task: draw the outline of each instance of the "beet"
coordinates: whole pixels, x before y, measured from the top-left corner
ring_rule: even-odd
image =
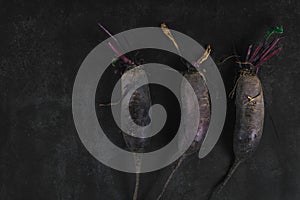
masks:
[[[208,88],[206,84],[205,79],[202,74],[197,71],[189,71],[184,74],[184,77],[188,80],[195,92],[198,102],[200,117],[199,124],[196,136],[191,145],[188,149],[184,154],[189,155],[199,151],[208,129],[209,124],[210,120],[210,98]],[[186,109],[186,113],[191,113],[195,107],[194,103],[191,98],[182,98],[183,109]],[[181,96],[185,97],[189,94],[186,93],[188,85],[183,84],[181,90]],[[179,148],[186,142],[186,138],[179,138]],[[185,133],[186,136],[191,135],[190,130],[186,126]],[[187,119],[183,119],[184,121],[193,120],[188,118]]]
[[[127,148],[132,152],[143,152],[144,148],[149,144],[149,140],[146,139],[147,136],[143,129],[142,132],[145,133],[145,138],[135,137],[136,130],[133,123],[137,124],[142,127],[146,125],[150,122],[150,118],[148,114],[149,109],[151,106],[151,102],[150,89],[147,85],[137,89],[133,92],[131,97],[126,96],[130,90],[135,89],[135,85],[142,80],[146,84],[148,83],[146,74],[142,67],[137,63],[134,62],[119,52],[119,51],[110,41],[108,44],[111,49],[120,59],[119,65],[115,66],[117,72],[120,72],[121,76],[121,89],[122,93],[121,110],[121,122],[123,127],[124,123],[122,124],[122,120],[132,118],[132,120],[129,124],[125,123],[128,127],[124,127],[130,132],[122,134]],[[133,200],[137,200],[138,196],[139,185],[140,179],[140,171],[142,163],[142,159],[138,154],[134,154],[134,159],[137,173],[136,174],[135,187],[133,196]],[[105,27],[100,24],[98,24],[102,30],[103,30],[112,38],[119,48],[122,48],[119,42]],[[129,105],[129,113],[123,112]],[[126,72],[126,76],[124,75]]]
[[[178,169],[186,157],[200,150],[203,141],[206,135],[209,125],[211,112],[210,107],[210,98],[208,88],[205,80],[205,76],[194,68],[199,68],[202,63],[209,57],[211,50],[210,45],[208,45],[205,52],[194,64],[195,65],[191,67],[189,63],[185,63],[188,69],[184,74],[184,76],[187,80],[194,90],[196,97],[197,97],[200,114],[199,124],[198,128],[197,133],[191,145],[178,160],[174,168],[165,183],[162,190],[157,199],[157,200],[161,199],[175,173]],[[181,89],[181,96],[185,98],[182,98],[182,109],[186,109],[184,113],[191,113],[196,106],[192,98],[186,98],[189,94],[187,92],[188,85],[183,82]],[[178,54],[181,55],[181,53],[178,45],[170,30],[168,28],[166,24],[161,24],[162,31],[171,41],[174,45],[177,50]],[[178,146],[180,150],[187,141],[188,136],[193,134],[188,127],[185,127],[185,133],[183,138],[178,138]],[[182,119],[183,121],[194,120],[193,118]]]
[[[248,72],[242,71],[242,75],[237,83],[235,105],[236,103],[236,120],[234,138],[234,153],[236,158],[236,162],[241,162],[248,158],[256,149],[262,136],[264,119],[264,101],[262,88],[261,83],[259,79],[256,74],[252,74]]]
[[[186,72],[184,76],[188,81],[191,85],[197,97],[200,114],[199,124],[198,128],[197,133],[191,145],[177,161],[175,166],[164,185],[162,190],[160,194],[157,199],[157,200],[161,199],[175,173],[178,169],[186,157],[195,153],[199,151],[207,132],[210,120],[210,98],[208,88],[206,84],[204,76],[199,72],[195,70],[191,69]],[[192,98],[182,98],[182,105],[186,113],[193,112],[196,106],[195,106]],[[188,137],[192,134],[188,128],[189,127],[185,127],[185,137],[181,138],[178,138],[178,144],[180,150],[186,142]],[[186,93],[188,86],[187,84],[183,83],[181,87],[181,96],[185,97],[189,94]],[[188,119],[183,119],[184,121],[195,120],[187,118]]]
[[[217,196],[222,190],[229,180],[240,164],[246,160],[254,153],[257,148],[261,138],[263,132],[264,114],[264,103],[263,92],[260,80],[255,73],[252,73],[247,70],[242,70],[239,78],[236,84],[236,98],[235,102],[236,106],[236,118],[235,129],[233,137],[233,146],[235,158],[234,162],[222,183],[215,189],[210,198]]]
[[[127,133],[123,133],[124,140],[128,149],[133,152],[143,152],[144,148],[149,144],[149,140],[145,134],[145,138],[135,137],[137,131],[132,123],[135,123],[140,126],[145,126],[150,122],[150,118],[148,112],[151,106],[150,88],[146,85],[134,91],[131,96],[129,100],[122,101],[122,107],[121,111],[125,110],[129,105],[129,113],[121,112],[121,119],[132,118],[131,123],[126,124],[128,125],[127,129],[129,130],[128,135]],[[127,72],[126,73],[126,78],[124,78],[124,74],[121,78],[122,97],[126,98],[126,96],[129,90],[133,89],[136,83],[135,81],[143,80],[147,80],[146,73],[140,66],[134,66],[135,68]],[[136,200],[138,196],[140,173],[139,173],[141,168],[142,162],[142,158],[136,154],[134,154],[134,158],[136,167],[136,179],[135,188],[133,196],[133,200]],[[143,127],[139,127],[139,130],[146,134]]]
[[[236,96],[235,102],[236,108],[236,120],[233,138],[233,147],[235,158],[234,163],[233,163],[224,180],[215,188],[210,197],[210,199],[218,196],[231,177],[237,169],[239,165],[250,157],[254,153],[258,146],[263,133],[264,113],[264,102],[262,86],[260,81],[257,75],[258,71],[263,64],[272,57],[280,52],[283,48],[277,46],[282,37],[276,37],[269,42],[269,39],[273,33],[283,34],[283,27],[281,26],[268,31],[266,38],[263,43],[257,45],[257,46],[254,50],[253,45],[249,45],[245,61],[245,62],[237,61],[240,65],[240,75],[236,82],[235,87],[230,95],[232,98],[235,92]]]

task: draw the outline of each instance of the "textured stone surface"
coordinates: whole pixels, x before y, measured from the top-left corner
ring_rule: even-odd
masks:
[[[171,27],[192,37],[201,44],[211,44],[213,51],[212,56],[216,62],[232,54],[235,45],[239,54],[245,53],[248,44],[261,39],[268,28],[275,25],[284,25],[288,37],[284,39],[285,49],[258,72],[265,90],[266,110],[265,125],[261,143],[254,157],[240,167],[223,192],[224,199],[237,200],[263,200],[267,199],[278,200],[286,199],[293,200],[300,199],[300,144],[299,106],[300,98],[299,90],[300,86],[299,49],[300,31],[299,27],[300,13],[300,2],[295,0],[235,1],[200,0],[194,1],[151,1],[143,0],[126,1],[21,1],[0,1],[0,154],[0,200],[37,199],[88,200],[111,199],[124,200],[131,199],[134,182],[134,175],[115,171],[101,164],[90,155],[80,141],[75,129],[72,117],[71,102],[72,87],[79,66],[89,51],[107,36],[95,24],[100,21],[115,33],[133,28],[147,26],[157,26],[164,21]],[[206,199],[213,186],[225,175],[233,158],[232,147],[232,136],[234,124],[234,102],[229,100],[229,108],[226,123],[221,138],[213,150],[206,158],[199,160],[196,156],[188,158],[172,181],[163,199],[181,200],[186,199]],[[162,170],[142,175],[140,199],[152,200],[159,194],[160,188],[171,169],[169,167]],[[232,89],[235,75],[233,61],[219,66],[228,93]]]

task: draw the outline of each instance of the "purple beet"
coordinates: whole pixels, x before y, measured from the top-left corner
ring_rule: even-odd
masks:
[[[230,95],[232,98],[235,92],[236,118],[235,129],[233,137],[233,147],[235,159],[225,178],[214,190],[211,195],[210,199],[217,197],[230,179],[241,163],[250,158],[252,154],[256,151],[261,139],[263,131],[264,115],[264,102],[262,86],[257,74],[260,66],[273,56],[277,54],[282,48],[277,46],[278,42],[283,38],[279,37],[274,39],[270,42],[268,42],[270,35],[268,35],[266,40],[261,44],[257,45],[256,49],[252,52],[253,45],[249,46],[245,61],[246,62],[238,62],[241,68],[239,77],[236,82],[235,87]],[[283,27],[278,27],[270,32],[274,34],[274,30],[279,30],[283,33]]]
[[[149,109],[151,106],[151,100],[150,91],[149,87],[145,86],[138,89],[133,92],[131,97],[129,97],[129,101],[124,100],[129,90],[133,89],[136,83],[136,82],[132,80],[144,80],[147,84],[147,79],[146,74],[142,67],[135,63],[124,55],[119,52],[118,48],[109,42],[108,44],[112,51],[121,59],[122,65],[117,65],[117,71],[121,72],[122,76],[121,77],[122,101],[121,102],[122,111],[129,106],[130,113],[121,112],[121,119],[133,118],[132,122],[142,126],[147,124],[150,119],[148,113]],[[123,133],[123,137],[127,147],[130,151],[135,152],[141,152],[144,150],[145,146],[149,145],[149,141],[143,138],[135,137],[136,130],[131,127],[134,125],[129,123],[127,129],[129,130],[129,134]],[[140,174],[139,172],[141,168],[142,162],[141,158],[135,154],[134,157],[136,169],[136,179],[134,192],[133,196],[133,200],[137,200],[138,196],[139,185],[140,179]],[[116,44],[121,48],[121,46],[117,39],[105,28],[101,24],[97,24],[111,37],[112,37]],[[126,78],[124,77],[124,73],[126,73]]]
[[[201,63],[202,63],[210,56],[211,49],[209,44],[204,54],[200,59],[195,62],[193,68],[187,64],[188,70],[184,73],[184,77],[188,80],[195,92],[198,102],[200,116],[198,129],[195,137],[192,143],[188,149],[177,161],[175,166],[164,185],[162,190],[157,199],[160,200],[165,192],[172,178],[186,157],[200,150],[203,141],[207,132],[210,120],[211,111],[210,108],[210,98],[208,88],[205,81],[205,76],[194,68],[200,68]],[[181,52],[177,43],[171,32],[165,24],[161,25],[162,30],[167,37],[171,40],[178,52],[181,56]],[[186,113],[192,112],[195,107],[193,99],[187,98],[182,98],[183,109],[186,109]],[[179,138],[178,144],[180,150],[186,142],[188,137],[192,134],[189,129],[185,129],[185,138]],[[188,86],[183,83],[181,87],[181,96],[184,97],[188,96],[187,89]],[[195,120],[187,118],[186,120]]]

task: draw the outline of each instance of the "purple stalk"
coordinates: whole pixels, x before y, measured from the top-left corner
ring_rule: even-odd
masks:
[[[99,23],[98,22],[99,27],[106,32],[109,36],[113,38],[118,45],[120,46],[120,45],[117,39],[107,30],[104,26]]]
[[[247,62],[250,56],[253,45],[251,45],[253,44],[249,45],[247,54],[246,59]]]
[[[134,62],[133,62],[125,56],[119,52],[115,46],[114,46],[109,42],[108,44],[115,54],[122,59],[125,63],[133,65],[131,64],[134,64]],[[113,40],[117,43],[120,48],[121,46],[117,39],[105,28],[102,24],[98,23],[99,27],[104,31],[111,37],[113,38]]]
[[[271,47],[274,43],[276,40],[277,39],[273,39],[272,41],[268,43],[265,41],[263,46],[261,50],[261,53],[260,51],[256,58],[252,61],[253,63],[258,62],[263,58],[263,54],[264,55],[268,52],[269,52],[272,47]]]
[[[112,52],[113,50],[115,54],[122,59],[125,63],[133,65],[131,64],[134,64],[132,61],[122,54],[109,42],[108,44],[112,50]]]
[[[280,52],[282,48],[281,47],[274,50],[274,49],[283,37],[279,37],[279,38],[274,39],[270,42],[268,44],[266,40],[263,44],[258,45],[251,56],[249,60],[248,61],[249,56],[251,53],[252,45],[249,46],[246,58],[246,62],[248,62],[252,63],[252,67],[250,69],[256,70],[256,74],[257,73],[260,67],[268,60],[275,55]]]
[[[260,61],[256,66],[256,74],[258,71],[260,66],[264,64],[265,62],[278,53],[282,50],[282,47],[280,47],[278,48],[272,52]]]
[[[258,45],[251,57],[249,61],[250,62],[252,62],[253,61],[255,57],[261,49],[262,47],[261,43],[260,45]]]
[[[275,44],[279,44],[277,43],[284,37],[279,37],[281,38],[278,38],[271,43],[269,48],[267,50],[261,57],[263,59],[266,55],[267,57],[267,54],[277,45]]]

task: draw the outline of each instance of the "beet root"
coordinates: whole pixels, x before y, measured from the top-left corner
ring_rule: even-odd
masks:
[[[157,199],[157,200],[161,199],[175,173],[179,168],[186,157],[200,150],[203,141],[207,132],[209,126],[210,118],[210,98],[208,88],[206,84],[204,76],[200,72],[196,71],[189,71],[184,74],[184,76],[188,81],[191,85],[196,95],[198,101],[194,102],[192,98],[185,98],[190,94],[186,93],[188,85],[182,83],[181,90],[181,96],[186,97],[182,99],[182,106],[186,113],[193,112],[196,106],[195,103],[199,105],[200,117],[198,126],[197,133],[191,145],[178,160],[176,164],[164,185],[162,190],[160,194]],[[178,139],[178,148],[181,149],[187,141],[187,137],[192,134],[193,134],[188,126],[184,128],[185,133],[184,137]],[[194,120],[192,115],[183,120],[184,122],[190,120]]]
[[[236,98],[235,102],[236,106],[236,119],[235,130],[233,138],[233,145],[235,160],[233,164],[227,174],[225,178],[215,189],[212,194],[210,198],[211,199],[219,195],[219,194],[230,179],[240,164],[246,160],[254,153],[257,148],[261,138],[263,130],[264,116],[264,102],[262,86],[260,81],[256,74],[250,72],[246,70],[242,70],[240,76],[237,81],[235,90],[236,94]]]
[[[199,151],[208,129],[210,120],[210,98],[208,88],[206,84],[205,79],[202,74],[197,71],[193,71],[185,73],[184,77],[188,80],[195,92],[198,102],[192,102],[194,99],[185,97],[189,94],[184,93],[187,92],[186,85],[182,85],[181,92],[183,97],[183,109],[186,109],[187,113],[193,112],[196,106],[193,104],[197,103],[199,107],[200,116],[198,128],[197,133],[194,140],[189,148],[185,153],[185,155],[189,155]],[[186,142],[186,138],[179,138],[179,148]],[[190,133],[189,127],[185,127],[185,133],[186,137],[194,133]],[[186,121],[193,120],[188,118],[183,120]]]

